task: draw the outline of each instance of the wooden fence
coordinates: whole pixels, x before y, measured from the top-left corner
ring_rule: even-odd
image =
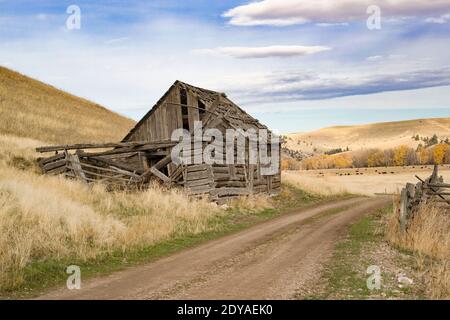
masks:
[[[424,180],[416,175],[416,177],[419,181],[417,184],[407,183],[405,188],[403,188],[401,192],[399,212],[400,210],[400,226],[402,230],[406,230],[408,221],[416,212],[419,206],[424,203],[433,203],[436,205],[446,207],[450,209],[450,184],[444,182],[442,176],[439,176],[438,171],[438,167],[436,164],[431,176]]]
[[[60,174],[89,183],[94,181],[103,183],[111,187],[115,187],[123,189],[129,189],[138,188],[148,183],[152,177],[166,183],[171,182],[171,177],[167,175],[167,165],[171,164],[170,151],[175,143],[170,141],[150,142],[107,143],[101,144],[79,144],[44,147],[36,148],[37,151],[42,153],[55,152],[56,154],[39,160],[39,165],[44,173],[53,175]],[[85,150],[91,150],[87,153]],[[164,169],[165,173],[160,170]]]

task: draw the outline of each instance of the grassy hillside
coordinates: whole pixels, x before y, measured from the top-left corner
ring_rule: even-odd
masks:
[[[403,144],[411,147],[415,147],[423,141],[416,141],[411,138],[413,136],[427,137],[431,138],[434,134],[438,135],[439,139],[444,139],[450,136],[450,118],[435,118],[433,119],[422,119],[392,122],[376,123],[364,125],[348,126],[338,126],[325,128],[311,132],[301,133],[294,133],[288,135],[287,147],[292,150],[300,150],[304,152],[320,152],[340,148],[344,149],[348,147],[352,150],[357,150],[371,148],[378,148],[382,149],[393,148]]]
[[[134,125],[134,121],[114,113],[99,105],[67,93],[48,85],[0,66],[0,134],[13,135],[19,137],[25,137],[49,143],[72,143],[117,141],[124,137],[130,128]]]

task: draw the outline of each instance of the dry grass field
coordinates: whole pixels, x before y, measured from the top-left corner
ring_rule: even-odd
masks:
[[[426,286],[428,290],[427,294],[430,298],[445,299],[450,299],[450,220],[448,216],[448,212],[441,208],[428,205],[428,206],[423,205],[418,211],[410,223],[407,232],[400,232],[397,211],[395,207],[393,213],[387,218],[386,227],[386,237],[388,241],[396,246],[415,253],[415,257],[418,270],[422,275],[426,282]]]
[[[0,66],[0,133],[40,140],[49,143],[113,142],[121,140],[134,125],[134,121],[114,113],[99,105],[59,90],[48,85]]]
[[[192,200],[178,190],[163,190],[156,185],[145,191],[132,193],[118,192],[108,192],[100,185],[89,187],[79,182],[69,180],[59,176],[42,176],[36,165],[34,148],[44,143],[42,141],[5,135],[0,135],[0,291],[12,290],[26,283],[23,270],[32,263],[38,261],[71,259],[85,261],[95,259],[119,251],[127,252],[159,243],[163,240],[217,230],[220,217],[231,213],[204,200]],[[269,208],[273,204],[265,197],[241,199],[232,204],[232,209],[244,214]]]
[[[392,194],[399,193],[407,182],[415,183],[419,181],[415,178],[415,174],[424,179],[431,175],[433,168],[432,166],[412,166],[408,167],[389,167],[350,169],[309,170],[283,171],[283,178],[284,180],[304,189],[321,194],[340,193],[344,192],[367,195],[372,195],[380,193],[385,193]],[[450,165],[440,166],[440,175],[444,176],[444,181],[450,181]]]

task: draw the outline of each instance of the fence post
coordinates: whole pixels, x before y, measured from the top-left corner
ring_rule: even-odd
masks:
[[[408,214],[408,193],[406,188],[403,188],[401,192],[400,200],[399,215],[400,228],[403,233],[406,229],[407,220]]]

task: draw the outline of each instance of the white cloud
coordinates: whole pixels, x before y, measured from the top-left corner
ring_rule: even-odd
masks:
[[[316,25],[320,27],[328,27],[343,26],[347,26],[350,24],[346,22],[341,22],[339,23],[317,23]]]
[[[251,2],[245,5],[238,6],[225,12],[223,16],[230,19],[230,24],[244,26],[267,25],[282,26],[298,24],[303,24],[308,22],[327,23],[341,23],[360,19],[364,19],[368,17],[366,10],[371,5],[378,5],[381,9],[382,17],[420,16],[440,13],[450,8],[450,0],[394,0],[342,0],[338,1],[334,0],[265,0],[257,2]]]
[[[430,17],[425,20],[427,23],[444,24],[450,21],[450,13],[447,14],[443,15],[442,15],[438,17]]]
[[[198,49],[191,51],[195,54],[203,54],[216,56],[223,55],[235,58],[256,58],[279,57],[288,57],[309,55],[329,50],[332,48],[324,46],[311,46],[289,45],[273,45],[275,46],[253,47],[221,47],[210,49]]]
[[[403,59],[407,56],[399,54],[398,54],[391,54],[384,56],[380,55],[376,55],[370,56],[366,58],[366,61],[373,62],[383,61],[390,60],[396,60]]]
[[[107,40],[103,43],[108,44],[113,44],[125,41],[129,39],[128,37],[123,37],[119,38],[116,38],[108,40]]]
[[[379,55],[374,55],[376,56],[370,56],[365,59],[368,61],[378,61],[382,59],[383,57]]]
[[[309,100],[323,100],[332,98],[374,94],[378,93],[447,86],[450,86],[450,67],[446,66],[438,69],[430,69],[426,68],[410,70],[396,71],[391,70],[380,72],[377,67],[362,73],[336,72],[331,73],[308,71],[289,71],[265,74],[254,74],[239,78],[239,81],[234,81],[229,83],[225,92],[229,92],[237,97],[239,101],[248,104],[257,104],[269,101],[275,101],[279,102]]]

